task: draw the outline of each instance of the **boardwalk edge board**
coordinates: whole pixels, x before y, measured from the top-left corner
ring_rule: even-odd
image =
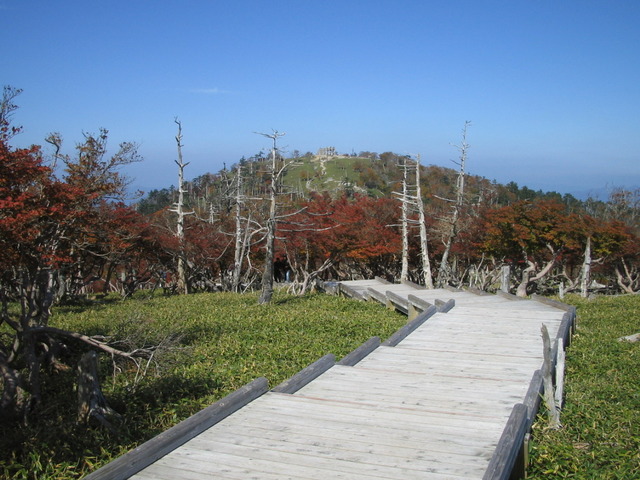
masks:
[[[515,404],[493,456],[483,477],[483,480],[507,480],[515,475],[516,478],[524,478],[524,454],[523,450],[524,446],[525,436],[528,430],[528,414],[527,407],[522,404]]]
[[[339,287],[339,292],[342,293],[347,296],[355,299],[365,301],[369,299],[365,295],[358,292],[354,289],[340,282]]]
[[[323,373],[335,365],[335,354],[328,354],[311,364],[287,380],[275,387],[272,391],[279,393],[286,393],[290,394],[294,393],[303,387]]]
[[[135,474],[227,417],[268,391],[268,382],[266,378],[260,377],[223,398],[217,402],[191,416],[174,426],[107,464],[84,478],[88,480],[124,480]]]
[[[345,366],[354,366],[373,351],[380,346],[381,342],[381,338],[374,336],[365,342],[360,346],[348,354],[340,360],[337,364]]]
[[[451,299],[447,301],[439,300],[437,299],[435,302],[436,307],[439,312],[445,313],[450,311],[455,305],[455,299]]]
[[[384,346],[388,346],[392,347],[397,345],[399,343],[438,311],[434,305],[425,310],[413,320],[409,322],[399,329],[388,339],[381,344]]]

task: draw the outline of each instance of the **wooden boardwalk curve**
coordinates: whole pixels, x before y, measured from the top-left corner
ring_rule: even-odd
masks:
[[[508,478],[514,468],[518,469],[523,440],[537,411],[542,385],[540,370],[544,358],[540,327],[545,323],[552,339],[568,341],[576,310],[543,300],[522,300],[506,295],[490,295],[442,289],[429,290],[410,284],[396,285],[374,280],[345,282],[338,286],[343,293],[358,298],[375,300],[409,314],[409,324],[384,342],[374,338],[336,364],[333,355],[328,355],[271,391],[263,378],[168,431],[88,476],[93,479],[113,478],[188,480],[211,479],[473,479]]]

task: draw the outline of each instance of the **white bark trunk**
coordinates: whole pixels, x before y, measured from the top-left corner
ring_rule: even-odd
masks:
[[[426,225],[424,209],[424,205],[421,193],[420,176],[420,157],[418,154],[416,162],[416,203],[418,208],[420,232],[420,240],[423,275],[426,288],[433,289],[434,287],[429,256],[428,249],[428,245]]]
[[[408,236],[409,235],[408,228],[408,198],[407,175],[407,171],[408,167],[407,162],[407,158],[404,161],[403,173],[401,206],[402,218],[402,257],[400,281],[408,281],[408,271],[409,267],[408,256],[409,247]]]
[[[588,292],[589,286],[591,282],[591,264],[592,260],[591,255],[591,237],[588,237],[587,239],[584,256],[584,260],[582,269],[581,290],[581,295],[584,299],[588,297]]]

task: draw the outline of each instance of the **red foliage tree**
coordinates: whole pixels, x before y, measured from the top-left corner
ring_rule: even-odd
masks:
[[[114,234],[105,212],[112,214],[123,206],[114,207],[107,204],[109,196],[119,196],[124,186],[114,169],[124,161],[135,157],[135,148],[125,145],[111,160],[103,161],[106,133],[94,144],[95,137],[88,136],[85,144],[79,146],[78,161],[63,157],[67,167],[67,177],[58,180],[51,168],[44,164],[38,147],[14,149],[7,142],[17,130],[10,126],[9,119],[16,91],[5,89],[0,116],[0,300],[2,304],[0,323],[8,332],[0,338],[0,373],[3,379],[3,392],[0,401],[0,417],[31,411],[42,402],[41,374],[44,365],[59,367],[58,355],[63,339],[74,338],[113,354],[128,355],[97,340],[49,327],[50,309],[70,273],[77,268],[77,261],[87,255],[98,257],[121,246],[107,244]],[[18,309],[8,307],[10,303],[18,304]]]

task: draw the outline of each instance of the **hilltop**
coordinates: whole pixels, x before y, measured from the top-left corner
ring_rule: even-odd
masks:
[[[318,154],[307,153],[280,160],[288,164],[283,179],[283,193],[305,199],[311,192],[322,193],[327,192],[332,196],[362,194],[378,198],[390,196],[401,188],[405,156],[389,152],[379,154],[374,152],[361,152],[356,155],[336,154],[330,149],[320,149]],[[237,171],[241,169],[245,178],[244,189],[247,195],[258,196],[264,193],[265,186],[268,182],[265,156],[259,155],[247,159],[243,158],[238,163],[214,173],[207,173],[185,183],[191,202],[203,201],[212,195],[228,190]],[[506,205],[516,201],[542,198],[555,199],[574,209],[583,203],[572,195],[531,189],[513,182],[501,184],[478,175],[466,174],[467,197],[471,203],[486,202],[495,205]],[[438,198],[453,198],[458,172],[452,168],[430,164],[421,166],[421,185],[426,205]],[[142,213],[149,214],[171,205],[175,200],[177,191],[173,185],[160,189],[151,190],[138,204],[138,210]]]

